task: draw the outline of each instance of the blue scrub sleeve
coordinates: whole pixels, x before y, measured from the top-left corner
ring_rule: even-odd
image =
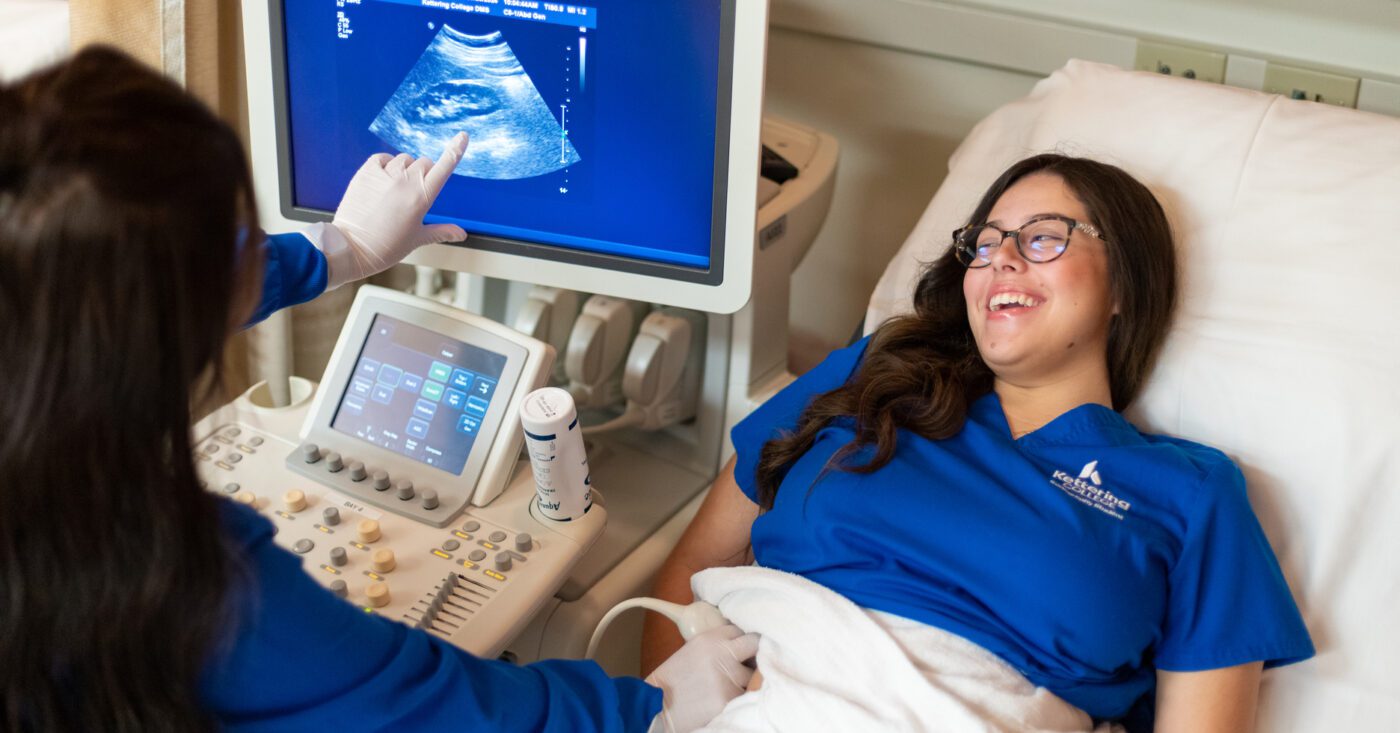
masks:
[[[210,666],[202,688],[207,707],[228,733],[259,733],[277,731],[446,731],[455,730],[597,732],[645,731],[662,706],[662,692],[636,678],[609,678],[595,662],[554,660],[522,666],[477,658],[430,634],[369,613],[332,595],[306,575],[299,559],[272,543],[272,524],[250,510],[225,501],[226,523],[248,565],[247,581],[236,595],[239,614],[228,647]]]
[[[1225,459],[1206,475],[1188,521],[1181,554],[1169,574],[1169,595],[1162,639],[1155,657],[1156,668],[1169,671],[1200,671],[1264,660],[1266,668],[1302,661],[1315,653],[1309,634],[1272,549],[1248,501],[1244,478],[1235,463]]]
[[[277,310],[309,301],[323,293],[327,285],[328,269],[325,257],[304,235],[294,232],[267,236],[263,243],[264,277],[260,303],[246,326],[255,325]]]
[[[731,440],[736,452],[735,479],[740,489],[751,500],[757,502],[756,470],[763,445],[770,440],[795,431],[801,414],[816,396],[843,386],[856,369],[870,341],[869,335],[854,344],[832,352],[819,364],[770,398],[731,429]]]

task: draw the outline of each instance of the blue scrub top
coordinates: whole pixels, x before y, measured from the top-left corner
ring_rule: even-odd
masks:
[[[263,242],[264,274],[261,301],[247,325],[251,326],[263,320],[277,310],[309,301],[323,293],[327,285],[328,269],[325,257],[304,235],[295,232],[268,236]]]
[[[305,573],[299,558],[272,543],[273,525],[254,510],[220,499],[225,533],[248,573],[232,594],[236,617],[223,650],[208,667],[200,688],[207,708],[228,733],[265,733],[292,731],[494,731],[616,732],[645,731],[662,707],[662,691],[636,678],[610,678],[592,661],[546,661],[523,666],[477,658],[428,633],[369,613],[330,594]]]
[[[754,521],[751,537],[757,563],[801,575],[842,594],[861,606],[897,614],[958,634],[993,652],[1028,678],[1099,719],[1125,719],[1136,728],[1149,729],[1156,670],[1199,671],[1263,660],[1268,668],[1312,657],[1313,645],[1271,548],[1250,506],[1242,474],[1223,452],[1189,441],[1141,433],[1114,410],[1095,404],[1080,405],[1020,439],[1013,439],[995,392],[973,403],[962,431],[946,440],[930,440],[901,429],[893,461],[868,475],[831,470],[817,480],[831,455],[854,439],[851,419],[837,420],[820,431],[813,446],[788,469],[772,509]],[[815,396],[846,383],[868,345],[867,339],[833,354],[738,424],[731,433],[737,456],[735,478],[746,496],[756,501],[756,469],[761,447],[781,431],[794,431],[801,412]],[[852,457],[863,464],[875,453],[871,446]]]

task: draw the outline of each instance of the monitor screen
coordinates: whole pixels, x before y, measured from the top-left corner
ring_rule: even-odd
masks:
[[[456,222],[474,235],[467,246],[650,274],[661,268],[681,279],[705,282],[721,273],[728,144],[733,0],[588,0],[587,5],[523,0],[273,0],[280,5],[283,115],[289,134],[283,149],[284,204],[306,213],[333,212],[353,172],[375,152],[436,157],[456,131],[465,131],[472,137],[467,151],[430,213],[429,220]]]
[[[455,475],[461,473],[477,439],[508,358],[504,356],[442,335],[430,330],[380,314],[375,317],[331,423],[333,429]]]

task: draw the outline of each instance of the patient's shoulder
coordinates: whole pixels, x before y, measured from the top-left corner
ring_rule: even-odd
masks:
[[[1139,432],[1144,441],[1158,456],[1166,468],[1174,468],[1181,476],[1195,479],[1196,484],[1205,483],[1215,477],[1230,479],[1240,472],[1234,461],[1220,449],[1196,441],[1170,435]]]

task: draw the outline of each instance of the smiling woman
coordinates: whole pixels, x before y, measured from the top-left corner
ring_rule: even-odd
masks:
[[[871,612],[883,612],[961,637],[1005,662],[1036,689],[1045,688],[1095,721],[1124,722],[1130,731],[1149,730],[1156,714],[1165,731],[1250,730],[1261,668],[1307,659],[1315,650],[1247,496],[1239,468],[1219,450],[1177,438],[1140,432],[1119,413],[1136,398],[1164,341],[1176,299],[1175,253],[1168,220],[1149,189],[1116,167],[1085,159],[1043,154],[1015,164],[992,183],[948,249],[925,269],[913,296],[914,313],[885,322],[868,338],[832,354],[733,428],[734,456],[658,577],[655,595],[688,603],[690,574],[712,566],[744,564],[749,549],[758,566],[798,575]],[[652,660],[663,658],[669,642],[655,630],[647,641]],[[1030,718],[1007,722],[1008,729],[1041,729]],[[773,627],[752,629],[768,638],[784,630],[778,618]]]
[[[1007,406],[1013,433],[1025,434],[1072,406],[1090,401],[1122,411],[1136,396],[1165,337],[1175,303],[1176,275],[1170,226],[1159,203],[1143,185],[1118,168],[1091,160],[1048,154],[1028,158],[1011,167],[988,189],[959,234],[991,225],[1019,228],[1042,216],[1061,216],[1081,225],[1065,233],[1065,248],[1052,259],[1036,263],[1023,257],[1019,236],[1016,247],[989,246],[980,235],[986,265],[965,267],[958,245],[930,265],[914,291],[915,313],[886,323],[873,335],[861,367],[845,385],[812,401],[792,435],[765,444],[758,470],[759,495],[769,506],[790,464],[811,447],[814,437],[834,418],[855,417],[858,438],[832,458],[835,465],[869,445],[876,446],[872,461],[848,469],[869,473],[887,464],[894,455],[896,432],[903,429],[931,439],[949,438],[962,428],[970,404],[996,386],[1011,389],[1054,383],[1064,385],[1063,397],[1047,405]],[[991,311],[993,296],[1038,303],[1032,308]],[[1088,235],[1085,225],[1104,238]]]

